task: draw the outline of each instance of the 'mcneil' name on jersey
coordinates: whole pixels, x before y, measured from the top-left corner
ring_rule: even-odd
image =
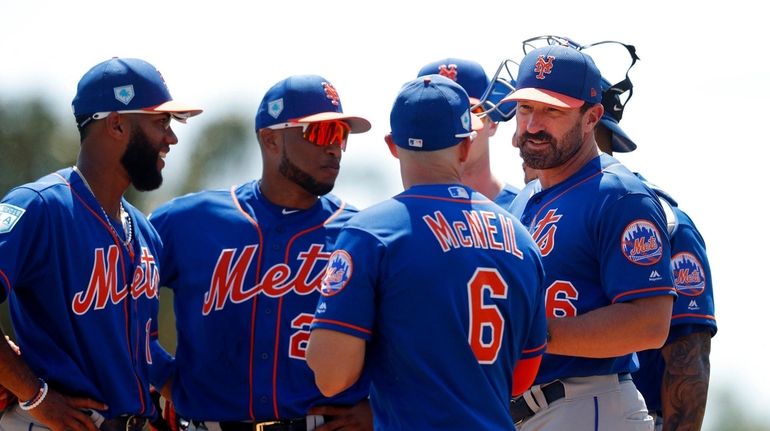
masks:
[[[322,270],[325,266],[331,253],[322,251],[324,246],[317,244],[313,244],[305,251],[299,253],[297,257],[300,263],[296,273],[292,275],[292,270],[289,265],[281,263],[268,268],[257,285],[244,289],[245,277],[251,264],[259,260],[257,251],[258,245],[247,245],[236,257],[238,249],[222,249],[212,275],[209,291],[205,295],[202,313],[207,316],[212,310],[221,310],[228,301],[237,304],[251,299],[261,293],[271,297],[279,297],[292,291],[300,295],[307,295],[314,291],[320,292],[321,280],[324,274]]]
[[[436,211],[431,215],[423,215],[423,220],[433,234],[438,244],[444,252],[460,248],[474,248],[505,251],[521,259],[523,255],[521,250],[517,248],[513,219],[506,215],[489,211],[477,210],[463,210],[461,219],[449,220],[442,211]]]

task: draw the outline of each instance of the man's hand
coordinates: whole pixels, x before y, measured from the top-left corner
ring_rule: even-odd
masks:
[[[102,403],[86,398],[68,397],[50,388],[42,403],[27,412],[38,421],[54,431],[98,431],[98,429],[91,419],[87,410],[106,410],[108,407]]]
[[[0,384],[0,412],[5,410],[18,399],[6,388]],[[6,335],[5,338],[11,348],[16,354],[16,355],[20,355],[20,350],[18,346],[12,341],[8,335]]]
[[[331,419],[322,426],[315,428],[315,431],[369,431],[373,430],[373,423],[372,414],[368,398],[352,406],[317,406],[310,409],[308,414],[322,415]]]

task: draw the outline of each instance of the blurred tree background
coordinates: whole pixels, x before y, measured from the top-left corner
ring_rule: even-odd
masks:
[[[185,168],[172,179],[168,174],[164,186],[154,192],[140,193],[130,188],[126,195],[127,199],[147,214],[159,205],[175,196],[208,188],[221,188],[260,176],[261,166],[251,115],[230,114],[216,119],[200,118],[206,123],[199,135],[193,138]],[[4,100],[0,96],[0,196],[4,196],[12,187],[34,180],[46,174],[75,163],[79,147],[79,138],[72,117],[58,118],[40,97],[23,100]],[[759,418],[749,414],[750,410],[736,393],[737,388],[712,388],[704,429],[711,431],[770,431],[770,427]],[[161,289],[160,333],[161,343],[171,352],[175,351],[176,342],[172,292],[168,289]],[[356,188],[377,189],[384,181],[380,175],[365,166],[351,165],[345,169],[355,181]],[[8,313],[8,300],[0,306],[0,323],[4,331],[12,336],[11,325]]]

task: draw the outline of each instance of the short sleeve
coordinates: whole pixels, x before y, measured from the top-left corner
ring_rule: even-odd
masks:
[[[327,264],[321,288],[321,294],[311,329],[324,328],[344,333],[367,340],[371,337],[375,315],[376,287],[385,246],[370,234],[356,228],[344,228],[340,234]]]

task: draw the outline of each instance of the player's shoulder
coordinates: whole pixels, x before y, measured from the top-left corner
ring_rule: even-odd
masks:
[[[34,181],[16,186],[9,191],[3,199],[7,204],[24,205],[33,205],[37,203],[48,205],[70,201],[67,197],[71,195],[69,186],[65,178],[67,169],[64,169],[44,176]]]
[[[319,199],[322,206],[327,212],[334,213],[339,213],[340,217],[348,218],[360,211],[356,206],[344,200],[333,194],[326,194]]]
[[[186,194],[171,199],[154,210],[150,216],[151,220],[163,217],[185,217],[190,213],[215,212],[224,207],[229,207],[233,206],[233,198],[230,190],[226,189],[211,189]]]
[[[634,173],[616,159],[603,153],[600,157],[601,171],[599,192],[603,194],[614,194],[620,196],[631,194],[642,194],[650,196],[654,196],[653,191]]]

